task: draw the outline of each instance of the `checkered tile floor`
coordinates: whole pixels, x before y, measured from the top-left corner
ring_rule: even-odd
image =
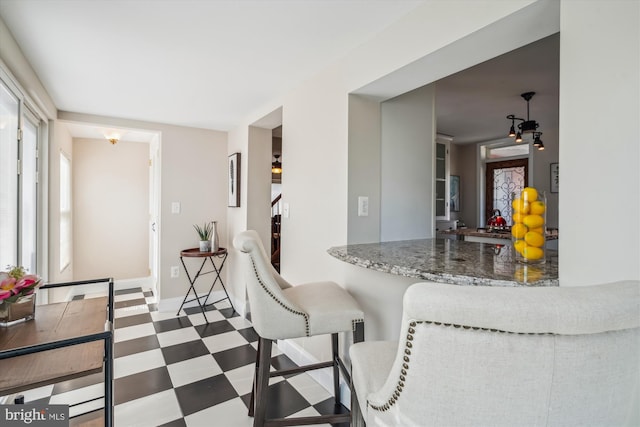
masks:
[[[207,313],[208,325],[198,308],[187,308],[180,314],[158,312],[152,293],[138,288],[115,291],[115,326],[114,395],[115,407],[114,418],[116,427],[151,426],[218,426],[222,427],[251,426],[254,419],[247,416],[258,338],[249,321],[234,313],[227,301],[212,306]],[[333,396],[305,373],[283,377],[272,378],[270,382],[267,417],[311,416],[321,414],[346,412],[344,406],[335,406]],[[38,388],[23,393],[26,403],[74,404],[104,395],[103,374],[99,373],[63,383]],[[293,362],[274,346],[271,363],[274,369],[296,366]],[[71,417],[103,406],[102,399],[69,408]],[[95,422],[98,411],[78,416],[72,420],[72,425]]]

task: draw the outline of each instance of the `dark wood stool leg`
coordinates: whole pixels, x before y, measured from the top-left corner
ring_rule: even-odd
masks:
[[[353,332],[353,341],[354,343],[363,342],[365,339],[364,322],[362,321],[360,322],[356,322],[355,324],[355,328]]]
[[[353,381],[353,375],[350,376],[351,408],[350,414],[351,416],[351,427],[365,427],[366,425],[364,418],[364,414],[361,412],[355,388]],[[353,334],[353,342],[356,343],[360,342],[364,342],[364,322],[357,322],[354,329]]]
[[[332,350],[333,372],[334,391],[335,403],[340,405],[340,384],[339,386],[340,378],[339,365],[338,342],[338,334],[334,333],[332,336]]]
[[[255,363],[254,376],[253,380],[249,406],[248,412],[248,416],[252,417],[254,416],[255,402],[255,395],[257,383],[257,379],[260,362],[261,347],[260,342],[262,340],[258,340],[257,351]]]
[[[352,380],[350,388],[351,390],[351,427],[365,427],[366,425],[363,414],[360,409],[360,408],[354,385]]]
[[[268,339],[260,338],[260,342],[259,344],[261,348],[259,362],[259,368],[257,371],[257,381],[255,397],[256,403],[253,427],[260,427],[264,426],[266,414],[268,388],[269,382],[270,361],[271,357],[272,341]]]

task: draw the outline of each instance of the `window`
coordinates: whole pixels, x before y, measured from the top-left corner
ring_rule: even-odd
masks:
[[[20,234],[19,245],[21,253],[20,263],[27,271],[36,272],[37,262],[37,233],[38,227],[37,223],[38,203],[38,143],[39,121],[36,116],[25,110],[22,140],[22,148],[20,158],[20,195],[21,199],[20,210]]]
[[[60,273],[70,264],[71,258],[71,240],[72,236],[71,205],[71,163],[69,159],[62,151],[60,154],[60,248]]]
[[[24,97],[16,85],[12,83],[6,74],[0,69],[0,151],[2,155],[0,159],[0,268],[4,269],[7,265],[21,265],[29,272],[38,274],[38,259],[39,237],[41,233],[40,220],[41,214],[38,154],[44,127],[43,121],[26,106]]]
[[[20,103],[18,97],[0,80],[0,151],[2,155],[0,159],[0,269],[8,265],[15,265],[18,261],[18,179],[18,123]]]
[[[487,152],[486,158],[491,159],[498,159],[518,157],[528,156],[530,152],[529,144],[519,144],[503,146],[493,147],[490,146],[486,148]]]

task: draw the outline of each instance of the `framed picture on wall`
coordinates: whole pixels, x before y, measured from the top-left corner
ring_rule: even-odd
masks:
[[[454,175],[450,175],[450,211],[455,212],[460,212],[460,176]]]
[[[558,163],[551,163],[550,166],[550,189],[551,193],[558,193],[559,191],[559,172]]]
[[[228,157],[228,207],[240,207],[240,169],[241,165],[240,161],[241,157],[240,153],[234,153]]]

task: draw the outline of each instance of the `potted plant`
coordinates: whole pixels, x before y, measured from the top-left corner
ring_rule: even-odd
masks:
[[[202,227],[196,224],[195,223],[194,227],[198,234],[200,240],[199,244],[199,248],[201,252],[211,252],[211,239],[213,231],[213,222],[207,222],[209,223],[204,223]]]

